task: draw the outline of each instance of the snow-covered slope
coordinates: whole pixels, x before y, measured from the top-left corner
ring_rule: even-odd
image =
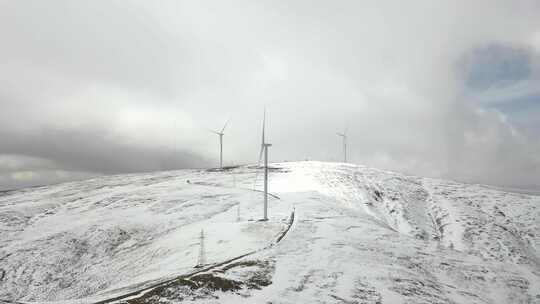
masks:
[[[228,172],[183,171],[141,175],[115,176],[6,193],[0,199],[0,298],[23,300],[59,300],[85,297],[102,298],[125,292],[125,287],[162,280],[191,270],[197,262],[200,230],[204,228],[207,262],[212,263],[262,247],[272,240],[285,225],[281,220],[287,217],[289,213],[276,213],[273,221],[262,223],[254,222],[262,209],[258,203],[261,199],[261,193],[233,187],[233,179]],[[254,180],[255,171],[249,170],[244,175],[240,174],[239,180]],[[286,205],[282,210],[291,210]]]
[[[483,186],[420,178],[353,165],[315,162],[276,163],[270,175],[270,190],[275,196],[270,199],[270,222],[258,222],[262,212],[261,182],[255,167],[240,167],[223,171],[186,170],[153,174],[116,176],[10,192],[0,194],[0,299],[23,301],[74,301],[89,303],[120,296],[118,302],[139,303],[172,303],[180,301],[212,303],[540,303],[540,197],[499,191]],[[198,253],[198,236],[202,228],[205,232],[208,264],[218,263],[247,253],[256,252],[237,260],[213,267],[201,273],[181,276],[192,272]],[[126,298],[121,296],[160,282],[165,282]],[[295,208],[294,221],[290,223],[290,212]]]

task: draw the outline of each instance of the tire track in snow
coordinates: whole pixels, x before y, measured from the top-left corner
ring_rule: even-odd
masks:
[[[290,230],[295,220],[295,210],[293,209],[289,218],[287,226],[277,237],[275,241],[264,247],[260,249],[256,250],[240,255],[219,263],[211,265],[205,268],[185,274],[177,276],[172,279],[169,279],[152,285],[141,289],[124,294],[108,299],[103,300],[96,302],[91,303],[93,304],[104,304],[111,303],[133,297],[141,296],[150,291],[158,287],[162,286],[179,279],[186,279],[198,274],[209,271],[236,261],[259,252],[270,249],[274,247],[280,243]]]
[[[256,189],[253,189],[241,187],[234,187],[226,186],[218,184],[202,182],[190,182],[191,185],[207,186],[212,187],[224,188],[233,189],[238,189],[256,192],[263,193],[264,193],[264,191]],[[279,199],[280,199],[280,197],[276,195],[269,192],[268,195],[274,198]]]

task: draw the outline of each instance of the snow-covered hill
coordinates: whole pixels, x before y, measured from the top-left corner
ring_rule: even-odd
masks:
[[[270,176],[270,222],[259,222],[262,212],[261,178],[256,179],[259,169],[247,166],[222,171],[196,170],[105,177],[90,180],[2,193],[0,199],[0,300],[31,302],[55,301],[85,303],[112,300],[131,303],[173,303],[181,301],[204,303],[540,303],[540,197],[499,191],[483,186],[414,177],[354,165],[316,162],[274,163]],[[201,228],[205,231],[206,254],[209,268],[193,274],[199,249],[198,238]]]

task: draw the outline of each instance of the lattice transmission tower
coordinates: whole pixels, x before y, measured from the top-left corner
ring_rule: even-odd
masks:
[[[200,233],[199,240],[199,252],[196,268],[198,268],[203,267],[206,263],[205,243],[204,245],[205,238],[204,231],[202,228]]]

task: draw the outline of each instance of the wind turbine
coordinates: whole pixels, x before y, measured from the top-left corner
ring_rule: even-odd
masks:
[[[267,215],[268,203],[268,148],[273,145],[266,143],[265,138],[265,125],[266,111],[264,110],[263,118],[262,135],[262,140],[260,153],[259,158],[259,164],[260,166],[262,156],[264,151],[264,214],[263,221],[267,221],[268,219]]]
[[[224,131],[226,127],[229,122],[229,119],[228,119],[221,130],[222,131],[218,131],[210,130],[210,131],[218,135],[219,135],[220,151],[220,169],[223,168],[223,139]]]
[[[346,127],[343,133],[335,133],[339,136],[342,137],[343,144],[343,148],[344,162],[347,163],[347,127]]]

